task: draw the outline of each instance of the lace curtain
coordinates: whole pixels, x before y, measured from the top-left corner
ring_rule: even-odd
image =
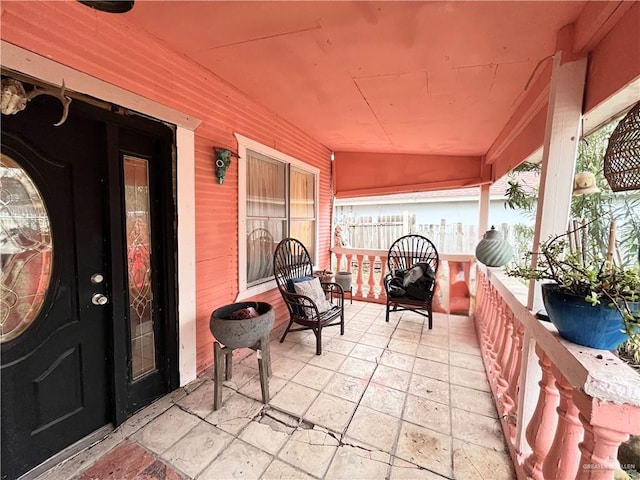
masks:
[[[299,240],[305,245],[312,259],[314,258],[315,240],[315,188],[314,175],[291,166],[290,179],[290,187],[291,191],[290,206],[291,217],[290,228],[290,236]]]
[[[314,175],[271,158],[247,149],[247,286],[260,283],[273,275],[273,255],[276,245],[288,235],[301,241],[307,248],[312,258],[315,246],[315,179]],[[291,196],[289,201],[290,219],[287,215],[287,193]],[[289,193],[287,189],[287,175],[289,175]]]
[[[276,245],[284,236],[286,221],[286,164],[262,155],[247,149],[247,285],[257,284],[262,280],[273,275],[272,269],[273,253]]]

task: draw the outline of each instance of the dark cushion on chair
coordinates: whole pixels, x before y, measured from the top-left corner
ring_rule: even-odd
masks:
[[[287,280],[287,291],[290,293],[296,294],[297,293],[293,284],[305,281],[309,281],[313,279],[313,277],[311,276],[305,276],[301,277]]]
[[[290,293],[297,294],[294,285],[296,283],[313,280],[313,276],[304,276],[299,278],[289,279],[286,281],[287,287],[287,291]],[[294,305],[292,308],[294,315],[300,316],[304,316],[304,308],[300,307]]]

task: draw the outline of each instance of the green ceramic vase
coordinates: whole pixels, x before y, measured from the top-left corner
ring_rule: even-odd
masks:
[[[489,267],[499,267],[508,263],[511,259],[513,255],[513,251],[511,245],[502,237],[501,233],[492,226],[490,230],[485,233],[482,240],[478,244],[475,251],[475,255],[478,261]]]

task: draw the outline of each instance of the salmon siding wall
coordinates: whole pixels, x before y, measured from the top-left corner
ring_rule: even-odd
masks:
[[[196,209],[197,366],[199,372],[212,363],[212,339],[209,329],[209,317],[212,310],[235,299],[238,291],[237,162],[229,169],[223,185],[217,185],[213,164],[213,145],[237,150],[237,143],[232,133],[236,132],[301,160],[320,169],[319,266],[328,267],[331,236],[330,152],[319,143],[274,113],[261,106],[193,62],[173,52],[145,33],[134,31],[123,18],[94,11],[75,2],[2,2],[1,39],[200,119],[202,123],[196,131],[195,181]],[[255,298],[274,304],[278,323],[287,320],[285,307],[276,291],[270,291]]]

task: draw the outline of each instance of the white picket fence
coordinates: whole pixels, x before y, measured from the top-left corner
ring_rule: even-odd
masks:
[[[424,224],[416,224],[416,215],[399,215],[372,217],[345,217],[338,220],[346,246],[353,248],[370,250],[375,249],[388,249],[395,240],[404,235],[415,233],[422,235],[430,239],[441,253],[471,254],[475,252],[475,248],[480,238],[477,225],[465,225],[461,223],[447,223],[446,219],[442,219],[440,223]],[[515,246],[514,227],[505,223],[496,227],[511,244]]]

